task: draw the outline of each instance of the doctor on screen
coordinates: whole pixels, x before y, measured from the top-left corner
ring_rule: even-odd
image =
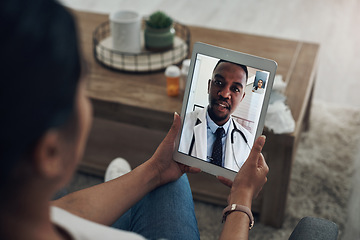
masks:
[[[219,60],[213,71],[212,78],[208,83],[209,104],[206,108],[187,113],[184,120],[184,124],[179,147],[179,151],[206,161],[235,171],[239,170],[247,158],[252,147],[253,139],[253,135],[233,119],[231,115],[244,98],[245,94],[245,89],[248,76],[247,66],[229,62],[224,60]]]

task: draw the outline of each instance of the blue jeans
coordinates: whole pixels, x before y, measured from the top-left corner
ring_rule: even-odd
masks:
[[[185,174],[176,181],[162,186],[149,193],[141,200],[117,220],[113,225],[113,227],[124,230],[138,233],[148,239],[184,239],[189,240],[196,239],[200,239],[196,217],[195,218],[194,206],[190,186],[186,174]]]

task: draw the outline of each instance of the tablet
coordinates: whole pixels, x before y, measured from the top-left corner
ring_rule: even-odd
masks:
[[[201,43],[194,44],[190,67],[186,84],[181,114],[182,126],[175,143],[174,160],[187,165],[199,168],[203,171],[218,176],[222,176],[232,180],[246,160],[256,138],[262,134],[267,109],[277,65],[275,61]]]

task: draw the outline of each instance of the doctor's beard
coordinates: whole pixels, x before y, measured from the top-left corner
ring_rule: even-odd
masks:
[[[227,108],[228,112],[222,116],[218,116],[215,114],[214,113],[213,106],[217,106],[216,99],[212,104],[208,106],[208,112],[211,119],[216,123],[220,122],[225,121],[225,124],[226,123],[230,116],[231,112],[231,106],[230,106]]]

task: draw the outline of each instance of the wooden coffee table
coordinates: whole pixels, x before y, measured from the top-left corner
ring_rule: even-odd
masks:
[[[106,153],[121,151],[120,143],[125,144],[130,141],[131,135],[121,136],[124,132],[117,129],[116,121],[140,127],[141,137],[133,136],[134,141],[149,141],[146,145],[133,146],[133,152],[138,148],[145,149],[152,152],[170,127],[174,111],[181,112],[182,97],[171,98],[166,95],[166,84],[163,72],[147,74],[135,74],[123,73],[109,70],[99,65],[95,60],[93,54],[92,33],[97,26],[108,19],[107,15],[73,11],[79,25],[80,42],[87,67],[86,77],[88,94],[93,103],[95,117],[107,120],[96,120],[80,170],[103,176],[106,167],[111,159],[105,159]],[[288,188],[292,164],[297,147],[300,135],[304,127],[308,129],[312,94],[314,85],[317,67],[319,48],[318,44],[230,32],[199,27],[189,26],[191,34],[191,46],[198,41],[275,60],[278,64],[277,74],[281,74],[288,85],[286,91],[287,103],[290,108],[296,123],[295,131],[290,134],[274,134],[270,132],[263,132],[267,137],[267,142],[263,151],[270,168],[267,182],[260,197],[253,204],[253,211],[258,212],[262,223],[279,228],[283,222]],[[203,173],[189,176],[194,198],[218,204],[225,205],[229,189],[221,184],[213,176]],[[128,159],[133,167],[142,163]],[[124,151],[129,150],[130,145]],[[103,152],[102,158],[99,152]]]

